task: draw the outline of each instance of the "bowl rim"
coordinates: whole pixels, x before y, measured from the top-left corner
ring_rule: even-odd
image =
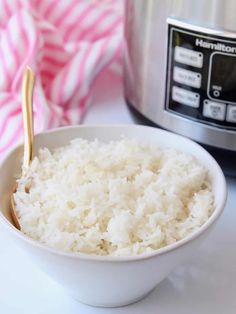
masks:
[[[185,245],[201,236],[208,228],[216,223],[223,211],[227,200],[227,189],[226,180],[222,170],[216,160],[200,145],[187,137],[165,130],[153,127],[136,124],[135,125],[129,124],[86,124],[88,125],[65,126],[47,130],[39,133],[35,135],[35,138],[48,134],[65,130],[85,128],[146,128],[153,129],[161,134],[170,136],[184,141],[193,147],[202,151],[209,160],[210,164],[214,166],[218,173],[218,179],[222,186],[221,192],[222,196],[215,208],[212,214],[204,224],[200,228],[184,238],[164,247],[160,248],[149,253],[145,253],[138,255],[121,256],[86,254],[87,253],[65,251],[51,247],[31,238],[18,229],[6,219],[0,207],[0,224],[20,240],[39,249],[51,254],[74,259],[79,259],[88,261],[105,262],[124,262],[139,261],[152,258],[175,250]],[[22,146],[22,142],[10,150],[0,164],[0,169],[9,157]]]

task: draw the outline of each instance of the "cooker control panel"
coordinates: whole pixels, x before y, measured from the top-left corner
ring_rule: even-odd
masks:
[[[165,110],[174,114],[203,123],[211,125],[216,127],[235,130],[236,128],[236,35],[227,33],[217,33],[212,30],[180,22],[173,19],[168,19],[168,46],[167,69],[166,89]]]

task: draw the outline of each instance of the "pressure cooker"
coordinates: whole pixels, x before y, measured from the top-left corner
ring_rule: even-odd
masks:
[[[125,88],[125,99],[134,112],[147,121],[158,126],[188,137],[204,145],[225,160],[230,161],[232,171],[236,171],[236,0],[126,0],[125,15],[125,68],[124,72]]]

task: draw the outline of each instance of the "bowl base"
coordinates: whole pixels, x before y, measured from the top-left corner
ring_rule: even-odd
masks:
[[[128,300],[117,302],[96,302],[79,299],[81,298],[77,296],[72,293],[69,293],[70,296],[77,301],[83,304],[93,307],[110,308],[114,308],[127,306],[135,303],[138,302],[148,296],[156,287],[156,286],[144,294],[140,296],[130,300]]]

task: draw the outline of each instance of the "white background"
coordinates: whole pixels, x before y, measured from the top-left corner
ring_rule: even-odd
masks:
[[[113,309],[95,308],[80,304],[65,293],[62,287],[55,283],[37,268],[24,252],[19,249],[10,240],[0,227],[0,314],[49,314],[53,313],[60,314],[64,313],[75,314],[182,314],[236,314],[236,179],[227,178],[229,196],[225,211],[215,229],[205,243],[187,263],[176,270],[166,279],[146,298],[139,302],[126,307]],[[122,97],[121,85],[119,80],[110,76],[104,78],[96,87],[94,102],[83,122],[87,124],[116,123],[134,123]],[[113,79],[114,86],[109,85]]]

